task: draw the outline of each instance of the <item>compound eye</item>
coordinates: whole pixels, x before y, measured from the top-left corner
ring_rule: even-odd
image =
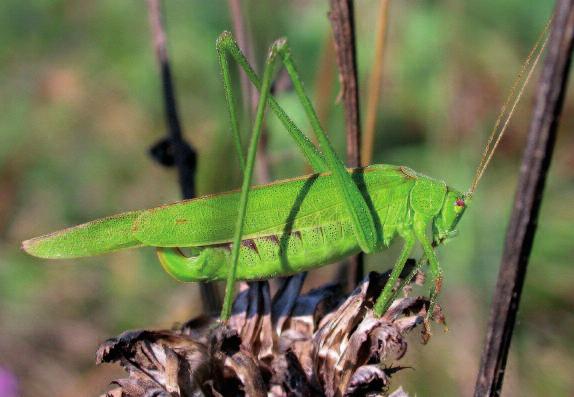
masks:
[[[455,202],[455,205],[454,210],[456,214],[458,214],[462,212],[465,206],[465,204],[464,199],[460,198],[457,198]]]

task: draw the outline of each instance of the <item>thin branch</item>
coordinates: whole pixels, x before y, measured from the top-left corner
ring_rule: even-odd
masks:
[[[377,108],[380,99],[383,70],[384,49],[386,40],[386,35],[388,23],[388,12],[390,0],[380,0],[379,9],[377,19],[377,25],[375,43],[375,53],[369,81],[369,87],[365,123],[365,131],[361,148],[361,158],[363,166],[369,165],[372,160],[375,135]]]
[[[167,39],[161,18],[160,0],[148,0],[148,8],[150,24],[152,29],[153,42],[156,55],[160,70],[164,100],[164,106],[166,121],[168,127],[169,141],[171,145],[169,152],[173,157],[173,163],[178,168],[180,187],[184,198],[191,198],[195,196],[194,186],[195,170],[195,153],[193,149],[183,141],[181,126],[179,119],[170,65],[168,57],[166,43]],[[190,165],[189,160],[192,160]]]
[[[347,137],[347,152],[348,162],[350,167],[358,167],[360,164],[360,139],[361,133],[359,113],[359,98],[356,57],[354,19],[354,8],[352,0],[331,0],[331,6],[329,16],[333,30],[337,61],[339,69],[339,75],[344,106]]]
[[[194,198],[195,191],[196,152],[184,139],[177,109],[176,97],[167,50],[167,39],[162,21],[160,0],[148,0],[148,14],[151,27],[154,48],[160,70],[164,102],[165,117],[168,129],[168,137],[162,140],[151,149],[152,156],[159,162],[166,166],[177,166],[180,188],[184,199]],[[200,289],[204,307],[211,313],[219,310],[220,300],[214,285],[207,283],[201,283]]]
[[[327,35],[322,46],[321,54],[315,76],[315,99],[317,114],[320,121],[324,126],[327,124],[332,106],[332,95],[334,84],[334,76],[335,70],[333,60],[335,53],[333,39],[332,35]]]
[[[347,162],[350,167],[357,167],[361,165],[360,150],[361,130],[360,126],[359,97],[355,40],[354,9],[353,0],[331,0],[329,17],[333,31],[334,40],[343,100],[344,104],[347,144]],[[351,258],[351,270],[347,280],[348,284],[352,289],[363,277],[363,254]]]
[[[487,336],[475,389],[474,397],[493,396],[500,395],[505,371],[505,367],[527,267],[536,229],[538,215],[547,173],[551,160],[557,129],[566,89],[574,41],[574,0],[558,0],[556,7],[553,27],[548,47],[548,51],[537,90],[537,99],[528,135],[527,147],[524,152],[512,216],[507,232],[505,246],[491,311]]]
[[[241,0],[228,0],[228,5],[233,27],[233,34],[239,46],[256,72],[257,68],[254,62],[253,45],[247,32],[243,15],[241,3]],[[244,73],[240,73],[240,81],[242,94],[243,98],[244,110],[250,114],[254,115],[258,100],[258,94],[255,88],[250,82],[248,78]]]
[[[333,61],[335,54],[334,44],[332,35],[328,34],[323,41],[321,52],[314,79],[315,95],[314,101],[315,101],[317,115],[322,125],[329,130],[327,125],[331,111],[333,107],[332,95],[334,87],[335,63]],[[305,165],[305,174],[313,173],[313,170],[309,163]],[[315,144],[317,143],[315,137],[311,135],[310,139]]]
[[[233,26],[233,32],[237,42],[255,71],[257,71],[255,61],[253,40],[247,29],[243,14],[241,0],[228,0],[228,4]],[[268,136],[266,128],[264,128],[258,144],[257,157],[255,168],[256,179],[260,183],[268,183],[271,178],[269,160],[267,149]],[[259,95],[256,89],[250,82],[246,74],[240,71],[240,81],[243,99],[244,111],[252,117],[255,116]]]

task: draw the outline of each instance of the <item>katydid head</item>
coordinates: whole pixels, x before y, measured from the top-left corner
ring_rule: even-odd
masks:
[[[457,232],[456,227],[469,204],[470,200],[470,196],[464,194],[458,191],[448,188],[441,210],[434,219],[433,226],[433,234],[435,244],[439,244],[456,236]]]

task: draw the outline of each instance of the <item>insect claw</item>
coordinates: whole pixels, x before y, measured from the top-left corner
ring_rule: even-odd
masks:
[[[216,41],[216,46],[219,47],[223,45],[224,43],[233,42],[234,40],[232,33],[228,31],[223,31],[218,37]]]
[[[287,38],[283,37],[278,39],[273,43],[273,47],[277,49],[279,51],[284,51],[287,46]]]

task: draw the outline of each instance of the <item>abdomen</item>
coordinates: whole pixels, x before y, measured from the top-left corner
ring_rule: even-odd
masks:
[[[238,280],[257,280],[293,274],[328,264],[360,252],[359,247],[349,221],[343,221],[320,225],[319,227],[284,233],[280,236],[272,235],[243,240],[240,251],[237,274]],[[222,280],[226,278],[228,270],[231,266],[231,243],[195,248],[198,274],[194,275],[190,271],[184,281]]]

